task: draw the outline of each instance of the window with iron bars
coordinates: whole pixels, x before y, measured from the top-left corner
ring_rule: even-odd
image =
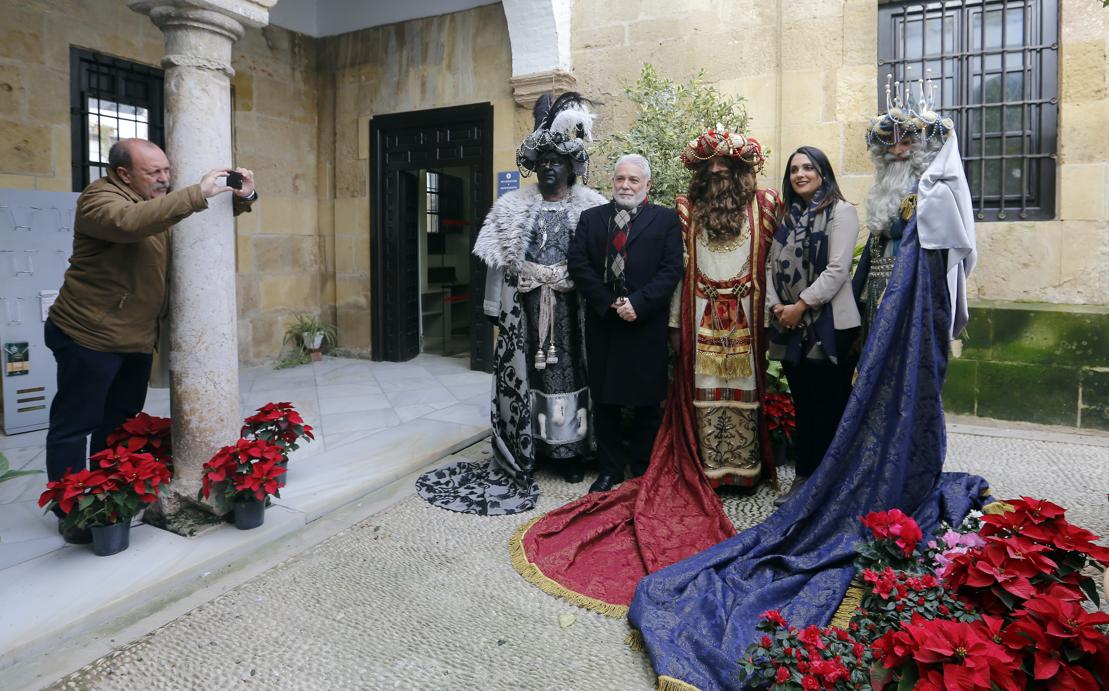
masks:
[[[884,111],[886,75],[903,82],[933,77],[936,89],[938,112],[954,119],[978,221],[1044,220],[1055,217],[1058,69],[1058,0],[947,0],[927,3],[895,2],[879,5],[879,105]],[[913,95],[920,93],[914,83]]]
[[[164,148],[163,113],[163,70],[74,48],[70,49],[72,182],[74,191],[81,191],[91,182],[106,174],[109,148],[121,138],[145,138]]]

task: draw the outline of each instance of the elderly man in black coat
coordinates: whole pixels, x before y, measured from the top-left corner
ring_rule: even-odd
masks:
[[[567,253],[568,271],[586,304],[586,357],[598,449],[599,475],[589,491],[607,491],[624,479],[624,465],[629,460],[633,476],[646,471],[661,416],[661,406],[667,391],[667,341],[670,298],[683,274],[683,251],[678,215],[672,210],[647,203],[651,175],[648,161],[638,154],[628,154],[617,160],[613,178],[613,201],[584,211]],[[621,408],[631,408],[633,421],[629,459],[625,458],[620,436]]]

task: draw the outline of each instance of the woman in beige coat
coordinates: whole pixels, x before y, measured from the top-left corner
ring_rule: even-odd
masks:
[[[769,356],[782,362],[796,409],[797,478],[789,494],[777,500],[780,505],[815,471],[831,442],[851,392],[851,381],[855,362],[851,352],[860,327],[860,316],[851,290],[850,271],[859,225],[856,208],[844,199],[825,153],[813,147],[803,146],[789,157],[782,186],[784,211],[769,254],[767,270],[767,293],[770,316]]]

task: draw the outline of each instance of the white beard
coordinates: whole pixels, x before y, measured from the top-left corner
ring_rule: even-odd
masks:
[[[630,211],[635,208],[646,199],[648,192],[646,188],[645,189],[631,197],[623,197],[614,194],[614,200],[617,207]]]
[[[927,149],[914,147],[906,160],[899,160],[887,154],[884,146],[871,148],[871,156],[876,168],[876,182],[869,192],[865,202],[867,217],[866,227],[872,235],[878,235],[889,228],[898,218],[902,201],[927,169],[938,152],[938,147],[929,146]]]

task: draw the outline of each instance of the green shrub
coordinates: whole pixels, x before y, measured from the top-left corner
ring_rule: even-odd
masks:
[[[600,139],[594,150],[594,185],[604,193],[610,192],[612,167],[619,155],[637,153],[647,157],[652,169],[651,202],[673,208],[675,196],[686,192],[690,175],[679,160],[680,154],[687,143],[706,130],[719,124],[733,131],[746,132],[749,120],[742,97],[724,96],[714,87],[705,83],[703,70],[687,82],[680,84],[660,76],[653,65],[645,63],[638,81],[625,86],[624,93],[638,108],[637,119],[626,132],[614,132]]]

